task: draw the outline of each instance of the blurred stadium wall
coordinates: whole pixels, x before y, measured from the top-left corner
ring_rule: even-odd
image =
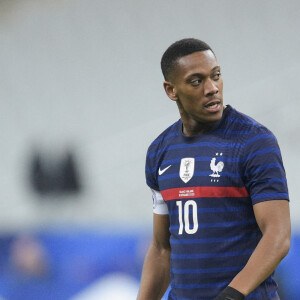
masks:
[[[144,179],[145,153],[150,142],[166,127],[179,118],[176,107],[164,94],[159,63],[163,52],[173,41],[186,37],[195,37],[207,41],[217,53],[224,77],[224,101],[266,125],[273,131],[279,140],[289,183],[293,229],[292,252],[280,267],[285,289],[292,287],[287,279],[293,274],[289,268],[299,266],[300,203],[298,199],[299,133],[299,92],[300,78],[298,74],[300,46],[299,36],[300,5],[298,0],[280,1],[237,1],[191,1],[187,4],[179,0],[154,1],[30,0],[0,0],[0,70],[1,182],[0,223],[1,227],[0,294],[8,299],[19,299],[17,292],[10,294],[12,289],[22,291],[27,284],[34,284],[37,295],[44,292],[52,299],[67,299],[86,288],[92,282],[111,272],[123,272],[138,282],[144,253],[150,240],[152,216],[152,200]],[[88,273],[66,285],[65,281],[72,267],[80,271],[82,264]],[[45,182],[35,182],[33,176],[38,171],[44,174]],[[66,292],[55,296],[48,292],[51,288],[60,291],[56,283]],[[72,161],[65,169],[61,167],[68,154],[72,154]],[[19,256],[19,249],[28,249],[28,256]],[[76,188],[65,188],[73,184],[76,174]],[[299,276],[293,285],[300,287]],[[25,276],[29,270],[32,282]],[[112,261],[110,265],[103,265],[105,261]],[[290,295],[285,299],[297,299]],[[30,294],[27,299],[36,299]]]

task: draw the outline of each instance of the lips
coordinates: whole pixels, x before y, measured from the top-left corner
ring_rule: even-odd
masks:
[[[203,106],[208,107],[209,107],[216,104],[220,104],[221,101],[218,99],[214,99],[209,101]]]
[[[205,109],[210,112],[218,112],[220,110],[221,106],[221,101],[217,99],[213,99],[215,100],[211,100],[204,105]]]

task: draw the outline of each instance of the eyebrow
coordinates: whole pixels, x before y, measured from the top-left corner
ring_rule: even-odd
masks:
[[[205,76],[201,73],[192,73],[194,74],[190,74],[186,77],[189,78],[194,76],[197,77],[195,76],[199,77],[203,77]],[[213,72],[217,69],[220,69],[220,66],[219,65],[215,66],[215,67],[211,69],[211,72]]]

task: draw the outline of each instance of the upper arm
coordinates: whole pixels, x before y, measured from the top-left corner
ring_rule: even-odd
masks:
[[[255,217],[258,225],[263,234],[267,233],[269,231],[274,231],[277,235],[281,235],[289,239],[291,232],[290,215],[289,206],[289,202],[285,200],[272,200],[258,203],[253,206]]]
[[[169,219],[169,215],[166,214],[162,215],[153,213],[153,243],[156,248],[161,249],[170,250],[170,244],[169,240],[170,236],[169,228],[170,224]]]
[[[161,248],[168,249],[170,248],[169,240],[170,236],[169,228],[170,224],[169,219],[168,208],[160,192],[153,189],[151,189],[152,191],[153,205],[153,244],[156,248],[161,249]]]
[[[244,183],[250,195],[253,205],[261,202],[273,200],[289,200],[286,176],[282,160],[280,149],[276,138],[270,131],[262,127],[260,127],[253,130],[252,136],[247,140],[243,149],[243,157],[242,170]]]

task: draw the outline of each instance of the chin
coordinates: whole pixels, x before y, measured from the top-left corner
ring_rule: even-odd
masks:
[[[222,117],[223,113],[223,111],[221,111],[213,115],[211,115],[205,120],[208,122],[215,122],[219,121]]]

